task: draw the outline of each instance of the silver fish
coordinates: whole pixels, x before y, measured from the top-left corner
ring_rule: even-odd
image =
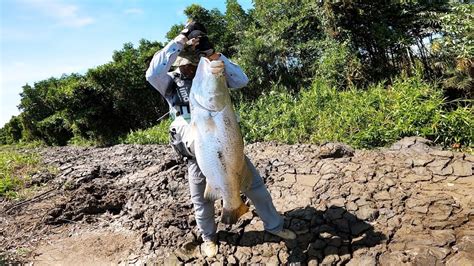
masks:
[[[245,191],[251,183],[252,175],[249,169],[244,152],[244,145],[240,129],[231,100],[229,91],[224,73],[224,64],[221,60],[211,61],[203,57],[199,63],[190,94],[191,119],[190,123],[194,141],[194,151],[197,162],[202,172],[206,177],[207,184],[204,195],[206,199],[215,200],[222,197],[223,201],[223,211],[221,219],[222,223],[231,224],[236,223],[239,217],[248,211],[248,207],[243,202],[240,196],[240,191]]]

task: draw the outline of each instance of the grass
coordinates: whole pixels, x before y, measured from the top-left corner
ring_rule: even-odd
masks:
[[[100,144],[96,141],[92,140],[88,140],[82,137],[78,136],[73,136],[68,142],[67,144],[73,146],[84,147],[97,146]]]
[[[40,157],[37,153],[29,151],[24,147],[9,145],[0,146],[0,196],[12,199],[13,198],[18,198],[29,194],[23,190],[26,183],[31,180],[31,174],[46,168],[40,161]]]
[[[171,123],[171,119],[163,120],[163,121],[157,125],[147,129],[141,130],[133,131],[126,136],[121,142],[127,144],[169,144],[169,127]]]
[[[320,143],[326,141],[340,141],[348,144],[356,148],[372,148],[386,146],[406,136],[419,136],[427,138],[445,146],[457,145],[461,147],[472,147],[474,140],[474,107],[460,107],[452,111],[444,111],[442,91],[416,77],[410,78],[404,77],[395,80],[391,86],[387,88],[381,84],[371,86],[364,90],[355,90],[339,91],[332,87],[322,80],[316,80],[311,88],[304,91],[297,96],[293,96],[282,88],[276,88],[270,93],[251,103],[244,103],[239,108],[242,119],[242,128],[246,141],[250,142],[275,140],[286,143]]]

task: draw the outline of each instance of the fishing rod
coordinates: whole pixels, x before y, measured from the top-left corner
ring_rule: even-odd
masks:
[[[167,112],[159,118],[155,121],[158,122],[159,122],[163,119],[168,115],[169,115],[169,111]]]

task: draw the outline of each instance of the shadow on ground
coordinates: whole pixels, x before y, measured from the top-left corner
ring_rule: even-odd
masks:
[[[373,226],[352,214],[345,209],[340,207],[332,206],[323,212],[312,207],[298,208],[285,213],[285,226],[297,233],[297,240],[284,240],[289,255],[287,263],[296,262],[302,262],[316,260],[320,262],[324,261],[330,263],[340,260],[349,261],[352,253],[359,249],[373,247],[385,240],[386,236],[379,232],[375,232]],[[244,231],[241,233],[237,233],[226,231],[218,231],[218,237],[219,241],[234,246],[254,247],[264,243],[277,243],[283,241],[278,237],[263,231]]]

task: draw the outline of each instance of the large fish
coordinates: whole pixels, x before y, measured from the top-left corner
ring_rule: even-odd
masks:
[[[190,94],[191,120],[191,129],[194,135],[194,151],[197,162],[202,172],[206,178],[207,184],[204,195],[206,199],[213,200],[223,197],[223,210],[221,221],[227,224],[236,223],[239,217],[248,211],[248,207],[243,202],[240,196],[240,191],[245,191],[251,183],[252,177],[244,152],[244,143],[231,100],[229,91],[224,73],[224,64],[221,60],[211,61],[203,57],[199,63]]]

